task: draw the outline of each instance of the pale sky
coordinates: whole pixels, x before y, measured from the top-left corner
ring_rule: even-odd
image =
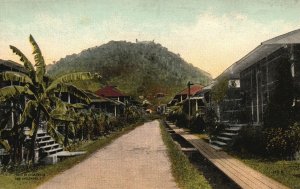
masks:
[[[24,52],[31,59],[31,47],[28,40],[29,34],[33,35],[42,50],[47,63],[52,63],[67,55],[79,52],[90,47],[99,46],[112,40],[123,40],[135,42],[135,39],[142,40],[154,40],[175,53],[179,53],[186,61],[210,73],[216,78],[222,71],[253,49],[263,41],[281,34],[300,28],[300,2],[296,0],[263,0],[259,1],[253,0],[206,0],[92,0],[0,0],[0,59],[7,59],[18,61],[18,57],[11,52],[8,45],[14,45]]]

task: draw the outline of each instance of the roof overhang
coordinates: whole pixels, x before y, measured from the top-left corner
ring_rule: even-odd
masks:
[[[241,71],[251,66],[264,58],[268,56],[277,50],[288,45],[293,44],[300,44],[300,29],[287,33],[263,42],[245,56],[233,64],[225,70],[222,74],[217,77],[217,79],[222,77],[225,76],[231,78],[239,78],[239,75]]]

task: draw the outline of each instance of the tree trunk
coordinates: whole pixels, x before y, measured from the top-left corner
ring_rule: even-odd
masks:
[[[68,138],[69,128],[68,130],[69,123],[66,122],[65,125],[65,132],[64,145],[66,148],[68,145]]]

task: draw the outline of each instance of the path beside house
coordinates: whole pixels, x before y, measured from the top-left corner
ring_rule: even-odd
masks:
[[[221,171],[242,188],[247,189],[287,189],[289,188],[276,181],[251,168],[239,160],[234,158],[223,151],[218,151],[214,149],[201,139],[194,135],[187,132],[181,128],[176,127],[173,123],[167,121],[167,124],[174,132],[182,137],[187,141],[191,143],[201,154]]]
[[[144,189],[148,188],[154,189],[159,188],[170,189],[177,188],[176,184],[171,173],[171,164],[167,156],[167,150],[162,140],[158,121],[152,121],[141,126],[115,140],[113,143],[98,151],[81,163],[66,171],[60,174],[38,187],[40,189],[56,189],[60,188],[65,189],[71,188],[90,189],[102,188],[109,189],[121,188],[136,189]]]

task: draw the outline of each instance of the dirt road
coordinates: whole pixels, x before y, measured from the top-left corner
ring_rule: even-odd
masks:
[[[138,127],[129,133],[120,137],[111,144],[98,151],[81,163],[66,171],[56,176],[52,179],[40,186],[39,189],[69,189],[67,188],[92,189],[100,188],[107,189],[125,188],[132,189],[172,189],[177,187],[171,173],[171,165],[167,156],[166,148],[162,140],[158,121],[153,121]]]

